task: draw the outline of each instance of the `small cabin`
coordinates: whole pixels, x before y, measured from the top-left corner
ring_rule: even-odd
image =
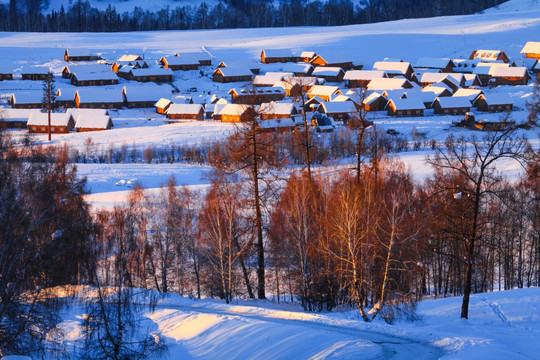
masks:
[[[496,67],[491,69],[490,75],[494,81],[490,81],[490,84],[494,84],[495,86],[504,85],[514,85],[512,86],[521,85],[527,85],[528,81],[530,80],[530,76],[528,72],[526,67]]]
[[[248,105],[240,104],[225,104],[215,115],[214,119],[217,119],[217,116],[223,122],[246,122],[255,119],[256,113],[253,107]]]
[[[377,92],[373,92],[363,100],[362,105],[365,111],[383,111],[386,107],[388,103],[388,99],[386,98],[381,94]]]
[[[414,75],[414,71],[410,63],[406,62],[396,61],[380,61],[375,63],[373,66],[373,70],[377,70],[385,72],[387,76],[393,78],[393,77],[402,76],[408,80],[412,80]]]
[[[374,78],[367,84],[367,90],[374,91],[380,91],[398,89],[409,89],[413,88],[413,84],[405,78]]]
[[[312,75],[312,76],[322,78],[327,82],[340,82],[343,80],[345,73],[343,69],[339,67],[333,67],[327,66],[325,67],[318,67],[313,70]]]
[[[102,131],[111,129],[114,126],[111,117],[108,115],[101,115],[97,116],[88,114],[81,114],[77,117],[74,128],[78,132],[83,132]]]
[[[451,73],[456,65],[451,59],[445,58],[430,58],[424,57],[426,58],[419,58],[415,64],[413,69],[428,69],[441,71],[443,73]]]
[[[8,103],[12,108],[17,109],[28,109],[43,108],[43,93],[39,91],[33,91],[30,92],[13,93],[9,99]]]
[[[318,85],[314,85],[308,90],[307,95],[308,98],[311,99],[315,97],[318,97],[325,101],[330,101],[330,100],[333,95],[342,94],[341,90],[336,86]]]
[[[25,129],[27,126],[27,122],[31,112],[36,110],[26,109],[17,109],[1,108],[0,106],[0,129],[5,129],[9,128],[16,129]]]
[[[540,59],[540,42],[535,42],[529,41],[531,42],[527,42],[521,51],[521,53],[524,58],[535,59]]]
[[[480,94],[474,101],[473,105],[478,108],[479,111],[490,112],[508,112],[513,110],[513,103],[507,95],[497,94]]]
[[[294,56],[289,49],[266,49],[261,51],[261,62],[266,64],[271,63],[280,63],[295,62],[300,61],[299,57]]]
[[[47,67],[37,66],[30,66],[26,67],[23,67],[21,71],[22,80],[39,80],[41,81],[46,80],[49,75],[50,71],[51,70]]]
[[[286,117],[287,118],[282,118],[262,120],[258,121],[258,126],[261,132],[268,132],[287,133],[292,131],[297,127],[293,119]]]
[[[142,82],[154,82],[158,83],[163,82],[172,82],[173,78],[172,72],[166,68],[156,67],[150,67],[146,68],[133,68],[129,70],[128,77],[131,80]]]
[[[259,104],[266,102],[276,101],[281,100],[285,97],[286,93],[284,89],[280,87],[261,87],[257,88],[248,89],[240,88],[234,88],[229,91],[228,94],[231,95],[231,102],[233,103],[254,105]]]
[[[67,61],[91,61],[98,60],[101,58],[100,57],[96,55],[92,55],[88,49],[84,48],[73,48],[69,49],[65,49],[64,60]]]
[[[251,70],[243,68],[217,67],[212,75],[213,81],[222,83],[237,82],[251,82],[253,78],[253,74]]]
[[[13,80],[13,69],[9,68],[2,68],[4,67],[0,68],[0,81],[5,80]]]
[[[56,94],[56,105],[61,108],[69,108],[74,107],[76,106],[75,101],[75,95],[76,89],[75,89],[71,87],[67,88],[61,88],[57,89]]]
[[[258,87],[272,87],[276,83],[283,80],[291,78],[294,74],[289,72],[268,72],[264,75],[257,75],[253,80],[252,85]]]
[[[352,117],[359,113],[358,112],[354,102],[352,101],[341,101],[337,102],[322,102],[318,108],[318,112],[326,115],[332,118],[337,121],[342,121],[346,122]]]
[[[292,118],[292,116],[298,114],[298,110],[294,103],[285,103],[271,102],[269,103],[261,103],[258,114],[259,113],[261,120],[279,119],[288,118]]]
[[[197,70],[200,64],[198,60],[190,58],[186,58],[181,56],[170,56],[166,57],[162,57],[159,62],[166,68],[170,69],[174,71],[180,70],[184,71],[193,70]]]
[[[194,61],[199,63],[200,66],[211,66],[212,64],[212,58],[209,53],[204,52],[200,52],[182,53],[178,52],[174,55],[185,59],[189,59],[194,60]]]
[[[71,75],[71,84],[75,86],[96,86],[113,85],[118,84],[118,78],[117,74],[111,71],[105,72],[97,72],[93,73],[87,72],[81,72],[77,71]]]
[[[509,63],[510,60],[504,51],[496,50],[474,50],[469,57],[469,60],[473,60],[481,62],[500,62]]]
[[[413,96],[411,96],[404,98],[390,99],[387,106],[388,115],[393,116],[401,117],[418,116],[423,116],[424,114],[425,106],[421,98]]]
[[[201,104],[170,104],[165,112],[169,123],[175,122],[177,121],[169,121],[172,120],[204,120],[205,115],[204,108]]]
[[[156,112],[160,114],[165,114],[165,113],[168,108],[172,103],[172,102],[170,99],[162,98],[154,104],[155,109],[156,107]]]
[[[93,88],[84,88],[76,90],[74,100],[77,108],[103,109],[122,108],[124,104],[124,98],[121,90],[117,89]]]
[[[435,99],[432,106],[434,110],[435,114],[444,115],[463,115],[471,110],[472,105],[468,98],[464,96],[456,97],[452,96],[452,97],[439,97]]]
[[[343,79],[346,83],[346,86],[350,88],[367,88],[370,81],[376,78],[387,78],[385,71],[373,70],[348,70],[344,75]]]
[[[310,62],[315,68],[320,66],[327,67],[338,67],[346,71],[353,69],[361,70],[363,66],[361,65],[355,65],[353,61],[344,57],[340,55],[325,55],[324,57],[321,55],[316,55]]]
[[[149,108],[154,107],[155,103],[159,101],[162,98],[170,98],[172,95],[172,91],[169,85],[146,84],[144,85],[127,85],[122,88],[122,95],[125,106],[129,108]]]
[[[289,72],[298,77],[311,76],[312,72],[313,72],[314,68],[311,64],[307,63],[287,63],[282,66],[281,70],[284,72]]]
[[[51,133],[67,133],[73,130],[75,123],[72,115],[64,113],[51,113],[50,125],[51,127]],[[29,116],[27,124],[27,128],[30,133],[48,133],[49,124],[48,119],[48,113],[36,111],[34,111]]]

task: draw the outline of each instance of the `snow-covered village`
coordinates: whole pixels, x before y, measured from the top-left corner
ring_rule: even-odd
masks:
[[[62,359],[540,359],[540,0],[471,1],[467,8],[419,1],[417,13],[394,1],[311,0],[190,2],[181,0],[0,1],[0,209],[0,360]]]

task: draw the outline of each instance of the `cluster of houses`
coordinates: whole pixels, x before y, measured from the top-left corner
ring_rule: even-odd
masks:
[[[374,63],[371,69],[364,69],[363,65],[339,55],[322,55],[308,50],[295,55],[289,50],[261,50],[260,62],[245,66],[220,62],[210,75],[215,83],[244,83],[219,96],[173,96],[172,88],[167,84],[173,82],[173,72],[194,70],[212,65],[212,57],[207,53],[176,53],[151,62],[138,55],[125,55],[110,64],[84,49],[66,49],[64,59],[69,62],[62,70],[62,77],[69,80],[72,86],[59,88],[56,93],[56,104],[67,111],[54,114],[54,132],[105,130],[113,125],[106,109],[121,108],[155,108],[157,113],[164,114],[169,122],[212,119],[224,122],[241,122],[257,116],[261,119],[261,127],[270,130],[288,130],[303,122],[303,113],[317,130],[324,131],[337,122],[346,122],[361,111],[383,111],[392,116],[423,116],[426,109],[433,109],[434,114],[449,115],[462,115],[474,108],[484,112],[505,112],[513,110],[513,101],[507,96],[491,94],[484,89],[504,85],[526,85],[534,73],[540,72],[540,42],[528,42],[521,51],[523,57],[518,66],[502,50],[474,50],[468,59],[420,58],[414,64],[400,59],[385,59]],[[26,127],[32,132],[47,132],[43,125],[44,114],[37,110],[31,111],[24,122],[21,109],[42,109],[42,92],[14,92],[8,100],[11,109],[5,109],[0,119],[4,126]],[[43,80],[50,74],[47,67],[32,66],[21,68],[20,79]],[[13,80],[13,72],[0,70],[0,80]],[[119,78],[142,83],[130,83],[119,89]],[[261,71],[267,64],[273,64],[273,71]]]

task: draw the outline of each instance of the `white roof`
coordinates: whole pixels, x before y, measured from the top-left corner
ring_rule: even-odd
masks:
[[[339,72],[344,72],[342,68],[338,67],[317,67],[313,70],[312,75],[315,76],[338,76]]]
[[[259,113],[261,114],[284,115],[288,115],[292,114],[294,109],[295,109],[295,104],[291,103],[270,102],[272,103],[262,103],[260,106]]]
[[[87,87],[79,89],[75,92],[79,94],[79,101],[82,103],[123,103],[123,97],[122,92],[119,88],[115,89],[109,89],[99,86],[97,87]]]
[[[154,105],[156,107],[164,108],[166,106],[172,103],[173,102],[169,99],[165,98],[162,98],[158,100]]]
[[[358,112],[354,103],[355,102],[349,101],[342,101],[338,102],[323,102],[319,105],[324,109],[324,112],[328,114],[339,113],[353,113]]]
[[[48,126],[48,114],[38,111],[33,111],[30,115],[28,119],[27,126]],[[69,114],[63,113],[51,113],[51,126],[67,126],[69,121],[73,117]]]
[[[80,65],[70,64],[63,67],[68,69],[69,73],[89,73],[106,72],[110,72],[112,71],[110,66],[105,64],[90,64]]]
[[[402,98],[392,99],[388,102],[390,106],[390,102],[394,104],[394,108],[397,110],[414,110],[425,109],[424,103],[420,97],[411,96],[407,98]]]
[[[471,107],[471,103],[469,99],[468,98],[463,96],[457,97],[451,96],[453,97],[441,97],[434,99],[440,104],[441,108],[445,109],[446,108],[469,108]]]
[[[409,62],[404,62],[384,61],[379,61],[381,62],[376,62],[373,66],[373,70],[383,70],[388,72],[405,74],[409,68],[410,64]]]
[[[107,109],[95,109],[75,108],[70,108],[66,110],[66,114],[68,114],[72,115],[74,119],[76,119],[80,116],[87,117],[97,117],[109,115],[109,114]]]
[[[175,54],[178,56],[183,57],[187,59],[196,59],[197,61],[204,60],[212,60],[212,58],[208,53],[201,51],[199,52],[179,52]]]
[[[218,68],[213,72],[220,71],[225,77],[242,76],[252,76],[252,72],[247,68],[239,67],[221,67],[223,68]]]
[[[104,80],[118,80],[118,76],[113,71],[109,71],[107,72],[77,72],[73,73],[73,77],[74,75],[78,81],[86,81],[97,80],[95,81]]]
[[[311,69],[313,69],[312,65],[308,63],[286,63],[282,65],[282,70],[285,72],[300,73],[305,74],[309,73]]]
[[[150,67],[148,68],[135,68],[131,69],[131,73],[135,76],[156,76],[172,74],[170,70],[166,68],[156,67]]]
[[[318,85],[314,85],[309,89],[308,94],[311,95],[319,95],[328,96],[336,93],[340,90],[339,87],[335,86]]]
[[[171,104],[166,111],[166,114],[198,114],[203,107],[201,104]]]
[[[199,60],[191,57],[183,56],[169,56],[167,57],[162,57],[167,63],[170,67],[170,65],[176,66],[187,65],[199,65]]]
[[[33,91],[31,92],[30,92],[13,93],[13,97],[15,101],[16,104],[38,104],[42,103],[43,93],[40,91]]]
[[[235,92],[240,95],[254,95],[275,94],[285,94],[285,90],[281,87],[275,87],[271,86],[273,87],[261,87],[249,89],[239,88],[240,89],[235,88],[231,89],[228,93],[230,94],[234,92]]]
[[[316,54],[314,51],[303,51],[300,56],[304,58],[312,58],[317,55]]]
[[[37,111],[34,109],[20,109],[4,108],[0,108],[0,121],[12,122],[17,121],[27,121],[31,113]]]
[[[350,70],[346,72],[344,76],[344,80],[371,80],[375,78],[382,78],[386,77],[385,72],[386,71],[378,70]]]
[[[418,90],[419,89],[396,89],[392,90],[386,90],[381,94],[388,99],[398,100],[408,98],[415,98],[420,99],[424,103],[428,102],[432,103],[435,99],[437,97],[434,92]]]
[[[527,68],[523,67],[492,67],[490,73],[491,76],[496,77],[525,77],[527,72]]]
[[[288,77],[292,77],[294,73],[286,72],[268,72],[264,75],[258,75],[254,77],[253,84],[256,85],[273,85],[278,82],[283,80]]]
[[[447,78],[451,81],[457,85],[461,85],[460,84],[463,78],[463,74],[461,73],[423,73],[420,80],[421,83],[435,83],[440,82],[445,79]]]
[[[41,66],[24,66],[26,67],[22,67],[21,72],[23,74],[47,74],[50,72],[50,68],[49,67]]]
[[[370,104],[377,99],[383,95],[377,92],[373,92],[363,100],[363,103],[368,105]]]
[[[373,78],[369,83],[367,87],[368,90],[382,90],[401,89],[409,81],[405,79],[393,78]]]
[[[483,90],[473,89],[458,89],[453,95],[453,97],[466,97],[471,101],[472,101],[481,94],[483,94]]]
[[[106,129],[111,121],[111,117],[108,115],[87,115],[89,114],[83,115],[82,114],[77,116],[75,126],[76,129]]]
[[[413,67],[418,68],[425,68],[444,69],[451,61],[453,61],[448,58],[430,58],[424,57],[426,58],[419,58]]]
[[[509,97],[508,95],[504,94],[483,94],[482,96],[488,105],[502,105],[513,104],[513,102]]]
[[[138,61],[142,58],[140,56],[136,55],[131,55],[127,54],[129,55],[124,55],[120,57],[117,61],[118,62],[129,62]]]
[[[292,57],[293,55],[290,49],[264,49],[265,57]]]
[[[258,123],[259,127],[263,129],[283,128],[285,127],[287,128],[296,126],[295,125],[294,120],[290,118],[283,118],[281,119],[276,119],[260,120]]]
[[[239,116],[243,114],[250,106],[249,105],[237,104],[226,104],[219,110],[218,114],[221,115],[230,115]],[[218,110],[218,106],[216,106],[216,113]]]
[[[540,54],[540,42],[534,42],[530,41],[532,42],[527,42],[521,51],[521,54],[528,54],[526,53],[535,54]]]
[[[89,56],[91,55],[89,50],[85,48],[70,48],[65,50],[67,51],[69,56]]]
[[[502,51],[498,50],[476,50],[476,52],[474,56],[475,59],[480,59],[483,61],[495,61]]]
[[[452,91],[446,86],[435,86],[429,85],[422,89],[422,93],[429,93],[434,94],[434,95],[433,99],[438,96],[439,96],[446,91],[449,91],[451,95],[452,93]]]

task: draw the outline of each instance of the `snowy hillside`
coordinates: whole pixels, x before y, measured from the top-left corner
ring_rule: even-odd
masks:
[[[461,297],[426,300],[419,303],[417,308],[419,320],[414,322],[402,321],[389,325],[379,320],[372,323],[363,322],[355,310],[340,311],[323,314],[298,312],[299,305],[261,301],[239,301],[233,305],[226,305],[221,301],[207,299],[196,301],[172,295],[158,302],[155,312],[147,312],[150,329],[161,331],[169,347],[169,359],[210,359],[223,358],[254,359],[403,359],[413,357],[417,359],[536,359],[540,353],[540,288],[515,290],[471,295],[470,320],[459,320]],[[75,345],[80,337],[81,309],[74,306],[61,325],[65,332],[64,344],[70,346]]]
[[[498,7],[475,15],[403,20],[382,23],[333,27],[305,27],[291,28],[140,32],[95,34],[91,33],[0,33],[3,65],[17,69],[29,64],[49,66],[58,76],[66,63],[62,60],[64,49],[83,45],[111,63],[124,54],[139,54],[151,61],[176,52],[206,51],[212,55],[214,66],[221,61],[238,66],[259,66],[262,72],[282,70],[279,64],[259,64],[261,49],[280,49],[286,47],[297,53],[305,50],[345,57],[363,65],[369,70],[374,62],[388,57],[413,62],[422,57],[468,58],[473,49],[502,49],[518,64],[522,61],[520,52],[526,41],[539,41],[540,27],[540,2],[535,0],[512,0]],[[53,144],[67,143],[81,149],[90,136],[96,146],[102,147],[138,144],[142,147],[154,144],[170,145],[202,142],[223,138],[234,126],[214,122],[164,125],[163,116],[155,113],[152,109],[112,111],[113,120],[117,126],[114,130],[89,135],[85,133],[74,133],[53,136]],[[116,183],[136,178],[147,188],[153,188],[164,182],[169,176],[182,173],[187,175],[177,177],[177,183],[194,185],[201,174],[200,168],[190,172],[162,169],[154,174],[130,168],[130,164],[114,165],[105,170],[99,164],[89,164],[80,167],[81,173],[89,176],[89,188],[100,197],[99,204],[108,199],[121,199],[120,193],[129,189]],[[420,118],[398,118],[374,115],[373,121],[383,128],[391,128],[408,135],[413,127],[425,133],[427,139],[443,140],[449,133],[449,127],[458,116],[427,116]],[[206,67],[201,71],[176,72],[172,84],[184,95],[203,96],[203,91],[225,97],[231,87],[244,84],[220,84],[211,81],[210,77],[213,67]],[[527,117],[526,103],[533,87],[529,85],[512,87],[502,86],[486,91],[506,94],[516,103],[512,116],[519,121]],[[40,91],[41,83],[37,82],[30,88],[27,81],[2,81],[0,85],[0,93],[5,99],[11,92],[26,90]],[[415,169],[415,176],[425,174],[424,158],[427,152],[407,152],[401,158]],[[520,166],[509,164],[504,171],[512,177],[520,172]],[[75,89],[64,79],[57,79],[57,88]],[[485,114],[487,120],[498,120],[501,114]],[[468,130],[454,129],[456,134],[468,134]],[[35,135],[38,142],[46,139],[45,135]],[[128,82],[121,79],[118,90]],[[190,88],[196,88],[199,92],[189,93]],[[533,145],[538,147],[538,140],[533,138]]]

